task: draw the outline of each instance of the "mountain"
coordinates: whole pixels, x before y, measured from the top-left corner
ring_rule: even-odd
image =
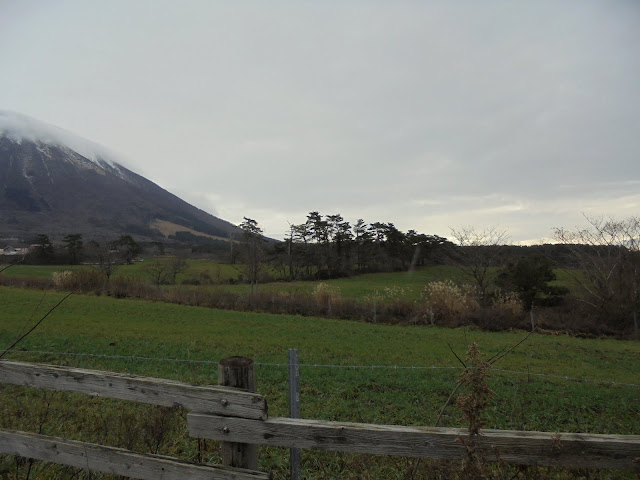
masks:
[[[207,213],[191,205],[152,182],[128,169],[116,161],[116,156],[103,147],[53,126],[14,112],[0,111],[0,238],[15,237],[28,241],[41,232],[55,239],[71,233],[82,233],[85,239],[112,239],[128,233],[138,240],[160,240],[173,232],[184,231],[197,235],[226,239],[237,228],[230,223]]]

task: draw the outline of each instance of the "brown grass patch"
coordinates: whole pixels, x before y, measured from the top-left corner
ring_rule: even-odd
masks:
[[[174,235],[178,232],[187,232],[197,236],[205,237],[210,239],[226,241],[230,241],[229,238],[212,235],[200,232],[191,228],[176,224],[168,221],[156,219],[149,223],[149,227],[155,229],[159,231],[166,237],[170,235]]]

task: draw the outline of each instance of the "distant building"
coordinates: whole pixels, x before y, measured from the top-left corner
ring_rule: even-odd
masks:
[[[4,249],[0,249],[0,255],[12,255],[10,256],[19,255],[26,255],[29,251],[31,247],[27,248],[20,248],[12,247],[8,246],[10,247],[5,247]]]

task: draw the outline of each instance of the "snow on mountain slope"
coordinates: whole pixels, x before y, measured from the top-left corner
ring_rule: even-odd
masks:
[[[0,236],[28,238],[40,233],[60,237],[72,232],[82,233],[88,238],[111,238],[126,234],[148,240],[168,237],[157,225],[167,222],[175,226],[176,232],[200,233],[204,236],[226,238],[237,227],[191,205],[149,180],[123,166],[108,149],[64,130],[26,116],[12,112],[0,111]]]
[[[106,148],[58,127],[46,123],[20,113],[0,110],[0,137],[4,136],[18,143],[25,140],[40,144],[55,146],[71,150],[90,161],[98,167],[102,169],[109,167],[121,176],[126,176],[123,171],[121,163],[117,159],[117,155],[111,152]]]

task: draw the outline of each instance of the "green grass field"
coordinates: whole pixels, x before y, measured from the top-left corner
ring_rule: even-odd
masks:
[[[488,333],[472,330],[380,325],[336,320],[227,311],[88,295],[71,297],[6,358],[119,371],[204,384],[216,382],[218,359],[235,354],[255,359],[259,392],[266,396],[272,416],[287,416],[287,352],[290,347],[301,350],[302,417],[387,424],[433,425],[461,370],[448,344],[463,358],[467,343],[476,342],[489,357],[518,342],[525,332]],[[637,401],[640,391],[640,343],[607,339],[584,339],[536,334],[498,363],[492,375],[490,385],[496,394],[489,410],[487,428],[629,434],[640,434],[640,406]],[[61,292],[45,292],[1,287],[2,321],[0,325],[0,346],[9,345],[22,329],[29,326],[61,298]],[[389,469],[401,460],[361,460],[363,456],[305,452],[308,478],[350,478],[333,470],[323,471],[316,462],[342,462],[363,475],[351,478],[403,478],[399,472],[411,462]],[[286,478],[286,450],[268,449],[262,455],[262,469],[274,472],[275,478]],[[12,398],[46,398],[12,388],[0,389],[0,397],[5,408],[16,403]],[[46,431],[85,440],[89,427],[79,430],[62,424]],[[193,457],[195,453],[193,441],[180,440],[165,453]],[[90,413],[91,409],[107,407],[94,400],[77,400],[75,396],[63,395],[64,402],[78,402],[75,408]],[[451,405],[440,425],[463,426],[459,412]],[[17,428],[9,411],[2,421],[3,427]],[[122,416],[128,411],[118,403],[106,402]],[[374,470],[359,470],[358,463],[364,461]],[[25,420],[28,429],[38,425]]]
[[[227,356],[240,355],[252,357],[260,365],[258,371],[261,392],[267,395],[273,414],[282,415],[286,412],[285,364],[288,348],[298,348],[303,364],[303,384],[314,393],[302,403],[305,416],[355,421],[429,425],[435,421],[435,415],[455,381],[459,365],[448,344],[462,357],[468,343],[477,342],[481,350],[490,356],[515,343],[524,336],[524,332],[490,333],[472,330],[380,325],[335,320],[215,310],[135,300],[116,300],[108,297],[72,296],[20,345],[11,358],[50,361],[205,383],[215,378],[215,361]],[[563,336],[534,335],[495,367],[522,373],[495,372],[496,408],[491,417],[491,427],[578,431],[583,424],[600,433],[640,433],[636,401],[639,389],[621,384],[640,384],[640,346],[639,342],[604,339],[580,339]],[[0,343],[9,345],[33,313],[31,323],[57,301],[62,294],[18,289],[0,288],[3,321],[0,327]],[[526,383],[528,394],[538,406],[516,425],[508,409]],[[607,405],[602,414],[584,417],[579,424],[573,416],[574,407],[601,410]],[[192,364],[168,361],[152,361],[108,358],[113,356],[192,360]],[[393,408],[384,407],[387,398],[394,398]],[[28,351],[55,352],[50,354],[32,354]],[[591,383],[563,378],[588,379]],[[553,375],[559,378],[544,378],[536,375]],[[549,402],[556,406],[546,412]],[[57,355],[62,352],[81,355]],[[327,368],[310,365],[333,365]]]
[[[322,282],[339,288],[342,295],[347,298],[360,298],[378,293],[383,294],[386,288],[395,288],[399,298],[410,300],[417,300],[422,293],[426,284],[433,281],[451,280],[455,282],[468,282],[461,270],[455,267],[447,266],[422,267],[411,272],[377,273],[360,275],[352,277],[324,280]],[[265,291],[295,291],[312,292],[319,282],[305,281],[296,281],[294,282],[274,282],[265,284],[259,287]],[[243,285],[237,285],[232,288],[241,289]]]
[[[450,280],[456,283],[469,283],[470,279],[459,268],[452,266],[431,266],[419,268],[411,272],[375,273],[322,281],[325,283],[339,288],[342,295],[347,298],[358,298],[378,294],[385,296],[385,288],[395,288],[394,294],[397,298],[411,301],[419,299],[427,282]],[[233,265],[203,260],[188,260],[186,270],[176,276],[176,284],[188,281],[208,279],[215,285],[202,285],[202,288],[223,288],[232,292],[249,293],[250,287],[246,284],[229,284],[230,280],[237,281],[242,271],[242,265]],[[5,276],[22,277],[51,278],[54,272],[78,269],[91,269],[87,265],[71,266],[51,265],[47,266],[31,265],[15,265],[6,270]],[[297,281],[289,282],[276,281],[259,285],[260,291],[273,292],[312,292],[319,282],[313,281]],[[148,258],[130,265],[121,265],[113,276],[129,276],[143,278],[148,276],[145,270],[154,259]],[[551,284],[568,288],[577,294],[581,289],[575,279],[576,272],[569,272],[559,269],[555,271],[558,279]],[[271,270],[270,274],[277,278],[276,272]]]
[[[236,281],[241,273],[242,266],[203,260],[191,260],[187,261],[187,269],[176,277],[177,283],[187,280],[200,280],[204,274],[209,277],[213,283],[228,283],[230,279]],[[52,278],[53,273],[67,270],[86,269],[94,269],[89,265],[29,265],[17,264],[8,268],[3,274],[10,277],[21,277]],[[142,278],[149,276],[146,270],[151,262],[157,261],[164,262],[168,261],[167,256],[156,258],[142,258],[130,265],[120,265],[115,269],[114,277],[125,275]],[[7,265],[0,265],[1,269]]]

